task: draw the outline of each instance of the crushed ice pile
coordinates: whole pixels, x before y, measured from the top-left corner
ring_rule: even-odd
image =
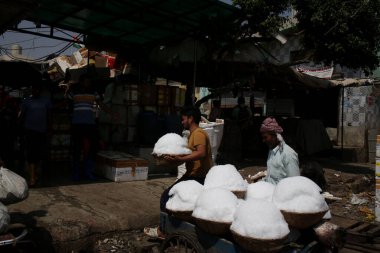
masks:
[[[166,204],[166,209],[173,211],[193,211],[194,207],[195,207],[195,203],[199,195],[203,189],[203,185],[194,180],[187,181],[183,181],[173,186],[169,193],[170,198]]]
[[[193,211],[192,216],[199,219],[221,223],[231,223],[230,229],[235,233],[246,237],[264,240],[270,240],[281,239],[285,237],[289,234],[289,228],[281,211],[300,213],[315,213],[329,210],[321,191],[320,187],[308,178],[300,176],[286,178],[280,181],[276,186],[267,182],[262,181],[248,185],[243,179],[240,174],[233,165],[221,165],[212,167],[206,177],[204,186],[195,181],[188,181],[180,182],[171,189],[169,193],[171,197],[167,203],[166,207],[170,210],[183,211]],[[241,190],[247,190],[245,200],[240,200],[231,192]],[[328,212],[324,218],[328,218]]]
[[[191,154],[191,150],[187,148],[188,146],[187,140],[179,135],[174,133],[168,133],[161,137],[156,143],[153,150],[153,154],[160,156],[165,154],[172,155],[184,155]]]
[[[230,164],[224,165],[218,165],[211,168],[206,176],[204,184],[205,189],[216,188],[223,188],[232,191],[246,191],[248,184],[243,178],[236,168],[236,167]]]
[[[288,235],[290,231],[289,230],[288,225],[280,211],[273,203],[264,200],[254,199],[250,199],[252,200],[245,201],[239,205],[234,216],[234,219],[231,226],[231,230],[239,235],[251,238],[260,239],[280,239]]]
[[[248,185],[246,194],[245,198],[246,200],[253,199],[258,199],[265,200],[271,202],[272,202],[272,197],[275,189],[275,185],[272,184],[264,181],[258,181],[260,182],[250,184]]]
[[[197,199],[192,215],[193,217],[205,220],[223,223],[231,223],[236,209],[238,205],[238,200],[236,196],[230,191],[226,189],[220,188],[214,188],[212,189],[204,189]]]
[[[273,197],[273,201],[280,210],[291,212],[300,213],[315,213],[324,211],[328,210],[328,206],[322,194],[321,196],[321,188],[311,180],[305,177],[299,176],[282,179],[277,185],[274,192]]]

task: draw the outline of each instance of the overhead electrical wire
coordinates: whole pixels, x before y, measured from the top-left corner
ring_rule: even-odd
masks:
[[[48,45],[42,46],[38,46],[26,48],[22,48],[22,50],[31,50],[41,48],[51,48],[59,46],[65,43],[68,43],[66,42],[62,42],[60,43],[55,45],[49,46]],[[11,50],[13,49],[9,48],[8,49],[3,47],[3,44],[1,47],[6,50]],[[15,44],[17,44],[16,42]]]
[[[69,42],[68,44],[59,50],[55,52],[49,54],[35,59],[27,59],[16,57],[8,52],[9,51],[3,48],[0,48],[0,51],[12,59],[17,60],[32,62],[37,63],[45,62],[47,57],[54,54],[54,55],[58,55],[62,53],[68,49],[72,46],[73,46],[74,42]],[[84,35],[80,35],[79,34],[78,39],[83,36]]]
[[[53,54],[60,54],[65,51],[73,45],[73,43],[68,43],[66,46],[61,49],[57,51],[36,59],[27,59],[16,57],[8,52],[8,51],[2,48],[0,48],[1,52],[2,52],[9,57],[14,60],[18,60],[30,62],[34,63],[38,63],[45,62],[45,59],[49,56]]]
[[[43,38],[41,37],[37,37],[36,35],[36,37],[29,39],[15,42],[11,43],[4,44],[0,45],[2,47],[11,45],[16,44],[17,44],[30,41],[37,39]]]

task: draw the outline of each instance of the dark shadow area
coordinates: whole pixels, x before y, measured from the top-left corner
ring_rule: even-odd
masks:
[[[96,183],[112,182],[104,178],[96,175],[95,174],[96,179],[92,180],[83,179],[75,182],[72,178],[72,170],[70,162],[48,162],[42,169],[40,173],[40,179],[36,187],[52,187],[61,186],[76,185]],[[23,174],[26,176],[26,173]]]
[[[0,247],[0,252],[23,252],[32,253],[36,252],[45,253],[54,253],[55,251],[52,242],[52,238],[49,231],[42,227],[38,227],[36,221],[35,217],[41,217],[46,216],[47,212],[43,210],[37,210],[29,213],[25,213],[15,212],[10,213],[12,224],[21,224],[25,226],[28,232],[26,236],[21,240],[14,245],[8,245],[3,248]]]

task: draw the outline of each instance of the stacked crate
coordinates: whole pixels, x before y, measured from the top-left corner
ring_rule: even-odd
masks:
[[[52,118],[52,127],[53,133],[50,139],[50,146],[49,150],[50,154],[50,161],[66,161],[70,160],[70,147],[71,143],[70,124],[70,116],[65,113],[54,113],[54,115]]]

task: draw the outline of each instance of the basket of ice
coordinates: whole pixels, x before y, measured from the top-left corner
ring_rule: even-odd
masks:
[[[232,192],[239,198],[244,198],[248,184],[243,178],[236,168],[236,167],[230,164],[222,165],[213,166],[209,171],[206,176],[204,185],[205,189],[218,188],[223,188],[228,190]]]
[[[234,215],[234,219],[231,226],[232,236],[236,243],[249,252],[277,252],[281,250],[290,232],[289,228],[280,210],[271,202],[258,199],[251,199],[243,202],[239,205]]]
[[[273,201],[283,214],[285,219],[290,226],[299,229],[303,229],[311,226],[321,221],[323,217],[329,208],[321,192],[321,188],[311,180],[305,177],[299,176],[286,178],[280,181],[275,190],[273,196]]]
[[[152,154],[156,161],[156,165],[161,166],[166,166],[177,167],[184,162],[171,162],[163,158],[166,155],[172,155],[170,156],[179,155],[186,155],[191,154],[191,150],[188,148],[188,144],[186,139],[177,134],[173,133],[168,133],[161,137],[156,143],[153,150]]]
[[[272,199],[275,188],[275,185],[272,184],[264,181],[260,181],[258,182],[249,184],[247,188],[247,190],[245,198],[246,200],[253,199],[258,199],[265,200],[271,202],[272,202]]]
[[[188,181],[184,181],[180,182],[173,186],[169,192],[170,197],[166,204],[166,210],[174,216],[182,220],[188,221],[192,221],[192,213],[194,209],[196,200],[203,189],[203,185],[194,180],[190,180]]]
[[[192,215],[195,219],[196,225],[206,232],[216,235],[220,235],[227,234],[233,219],[234,214],[238,204],[238,198],[230,191],[226,189],[220,188],[214,188],[210,189],[204,189],[197,199],[194,210]]]

